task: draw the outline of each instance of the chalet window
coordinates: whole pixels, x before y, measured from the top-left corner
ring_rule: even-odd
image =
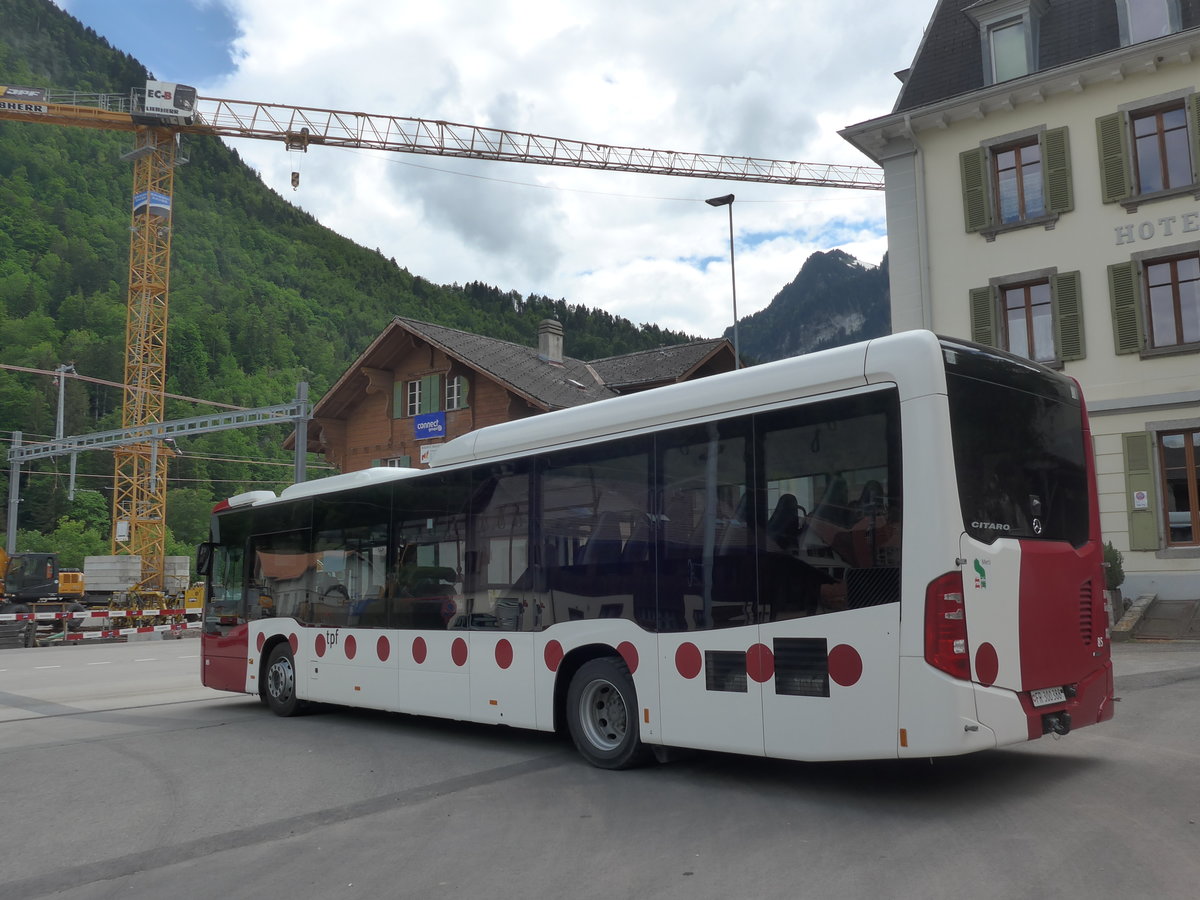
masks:
[[[395,418],[412,417],[423,414],[441,411],[442,391],[441,375],[433,374],[419,378],[397,383],[394,400]]]
[[[1051,225],[1061,214],[1074,209],[1068,131],[1064,128],[1042,130],[1036,134],[990,142],[960,154],[960,172],[963,194],[965,227],[967,231],[981,233],[991,241],[1000,232],[1030,225]]]
[[[1060,273],[1049,271],[993,281],[989,286],[973,289],[970,294],[971,334],[976,342],[1004,349],[1027,358],[1052,365],[1085,357],[1079,272]]]
[[[421,413],[421,405],[423,380],[412,380],[407,383],[406,396],[405,415],[409,417],[415,416]]]
[[[462,409],[468,406],[467,400],[468,384],[465,376],[459,375],[446,379],[445,410],[452,410]]]
[[[1116,0],[1120,37],[1122,46],[1138,43],[1178,32],[1180,28],[1180,14],[1178,0]]]
[[[1115,349],[1118,354],[1125,353],[1200,349],[1200,250],[1156,258],[1142,258],[1112,265],[1108,268],[1113,318]]]
[[[1103,203],[1120,202],[1135,208],[1138,201],[1197,189],[1197,154],[1200,150],[1200,110],[1195,93],[1181,98],[1136,109],[1120,111],[1099,117],[1096,122]]]
[[[1167,545],[1194,545],[1200,542],[1200,429],[1158,433],[1158,446],[1162,496],[1165,502],[1164,529]]]

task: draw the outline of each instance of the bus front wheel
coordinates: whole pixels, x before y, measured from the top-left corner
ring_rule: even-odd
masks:
[[[623,769],[643,764],[650,756],[649,749],[640,741],[635,686],[627,665],[618,657],[603,657],[586,662],[575,674],[569,685],[566,710],[568,728],[576,748],[589,763],[600,768]]]
[[[296,695],[296,670],[293,656],[288,643],[281,643],[272,649],[268,660],[263,688],[263,698],[274,713],[284,717],[294,715],[302,709],[303,705]]]

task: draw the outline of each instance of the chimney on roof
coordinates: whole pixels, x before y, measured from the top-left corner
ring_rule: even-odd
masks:
[[[558,365],[563,365],[563,327],[557,320],[545,319],[538,324],[538,358],[550,363]]]

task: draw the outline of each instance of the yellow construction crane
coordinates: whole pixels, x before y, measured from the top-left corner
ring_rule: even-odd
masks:
[[[883,190],[883,172],[877,168],[624,147],[432,120],[256,102],[198,97],[194,88],[174,83],[150,81],[126,94],[87,94],[0,84],[0,119],[133,132],[134,179],[131,217],[123,427],[129,430],[163,421],[173,182],[180,133],[280,141],[290,150],[306,151],[310,145],[345,147],[617,171],[787,185]],[[165,551],[166,467],[158,441],[115,449],[112,553],[141,556],[144,589],[163,591]]]

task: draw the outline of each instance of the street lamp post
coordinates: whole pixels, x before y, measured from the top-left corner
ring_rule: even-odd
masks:
[[[715,207],[728,206],[731,276],[733,311],[733,326],[735,357],[735,369],[740,368],[740,348],[738,330],[738,321],[736,291],[736,278],[734,256],[734,237],[732,213],[732,208],[735,197],[733,193],[705,200],[708,205]]]

